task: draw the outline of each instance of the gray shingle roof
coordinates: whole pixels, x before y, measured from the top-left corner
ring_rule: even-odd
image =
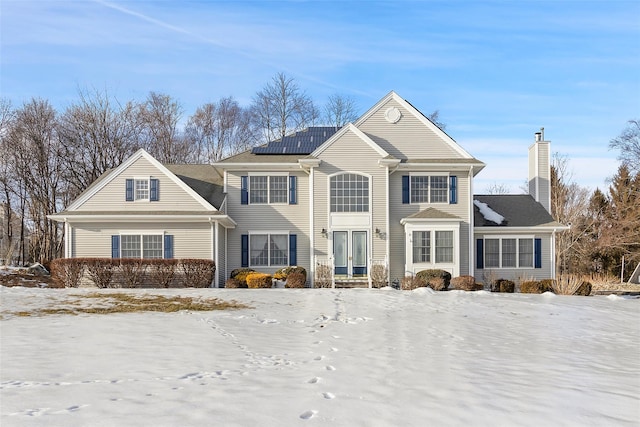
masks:
[[[491,221],[485,219],[476,206],[474,206],[474,222],[476,227],[524,227],[547,226],[562,226],[556,222],[542,205],[534,200],[533,196],[527,195],[474,195],[474,199],[487,204],[492,210],[502,215],[505,219],[502,224],[498,225]]]
[[[216,208],[220,208],[225,196],[223,192],[223,176],[214,166],[206,164],[168,164],[164,166],[173,173],[186,184]]]
[[[278,140],[272,141],[265,145],[255,147],[251,150],[252,154],[265,155],[293,154],[306,155],[311,153],[323,143],[336,133],[341,128],[335,127],[310,127],[286,136]]]

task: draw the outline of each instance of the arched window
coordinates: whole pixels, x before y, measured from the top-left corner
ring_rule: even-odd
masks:
[[[369,178],[362,175],[351,173],[344,173],[330,177],[330,212],[369,212]]]

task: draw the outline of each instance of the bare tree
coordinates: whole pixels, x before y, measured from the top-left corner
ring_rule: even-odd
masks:
[[[445,131],[446,127],[446,124],[440,120],[440,112],[439,110],[435,110],[430,114],[426,116],[427,118],[443,131]]]
[[[287,76],[283,73],[279,73],[254,96],[251,108],[253,121],[256,127],[261,130],[263,138],[267,141],[279,139],[290,133],[303,129],[314,124],[318,119],[319,113],[312,100],[299,87],[293,78]]]
[[[69,187],[68,201],[74,198],[104,172],[120,164],[139,147],[138,136],[140,130],[136,118],[136,106],[131,102],[121,106],[118,101],[110,97],[107,92],[98,92],[79,91],[79,101],[68,107],[62,115],[58,129],[58,134],[61,141],[62,156],[61,160],[64,166],[65,179]]]
[[[167,95],[154,92],[150,92],[145,102],[139,106],[139,120],[142,127],[141,142],[147,151],[162,163],[186,163],[192,153],[188,144],[179,131],[178,125],[182,115],[182,108],[178,102]]]
[[[635,173],[640,172],[640,119],[635,120],[630,120],[627,127],[623,130],[619,136],[610,141],[609,147],[620,150],[618,157],[622,164],[629,168],[630,173]]]
[[[255,143],[256,138],[252,130],[249,112],[239,106],[238,102],[231,97],[226,97],[214,103],[208,103],[198,108],[194,114],[189,119],[185,128],[185,137],[192,148],[197,161],[211,163],[215,162],[229,155],[244,151]]]
[[[501,195],[508,194],[510,193],[509,188],[506,184],[494,182],[487,187],[487,194],[494,195]]]
[[[347,123],[355,121],[358,117],[357,107],[354,98],[347,96],[338,94],[330,95],[324,109],[325,115],[325,122],[329,125],[339,128],[347,124]]]

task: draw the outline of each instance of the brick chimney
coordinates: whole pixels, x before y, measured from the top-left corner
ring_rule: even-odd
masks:
[[[550,206],[551,202],[550,173],[550,142],[544,140],[544,128],[541,128],[540,131],[535,133],[535,141],[529,148],[529,155],[528,159],[529,165],[529,173],[528,182],[529,194],[537,201],[542,204],[549,213],[551,212]]]

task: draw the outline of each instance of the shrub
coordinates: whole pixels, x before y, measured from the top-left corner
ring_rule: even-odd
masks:
[[[592,286],[591,282],[583,281],[579,287],[574,293],[574,295],[584,296],[588,296],[591,294],[592,290]]]
[[[540,281],[540,285],[543,293],[546,292],[554,292],[555,281],[552,279],[544,279]]]
[[[306,275],[301,272],[297,271],[293,271],[287,275],[285,287],[288,288],[304,288],[306,284]]]
[[[423,270],[417,273],[416,276],[423,280],[427,286],[437,291],[443,291],[448,289],[450,282],[451,278],[451,274],[445,270],[437,269],[430,269],[426,270]]]
[[[529,281],[525,281],[521,283],[520,288],[520,292],[523,293],[536,294],[540,294],[544,292],[544,285],[539,281],[531,280]]]
[[[230,277],[231,278],[238,280],[241,284],[247,285],[247,283],[246,279],[249,274],[254,273],[256,271],[250,268],[239,268],[241,269],[236,269],[231,272]]]
[[[243,283],[236,279],[232,278],[229,278],[225,283],[225,288],[233,289],[238,288],[247,288],[247,287],[246,283]]]
[[[453,289],[468,291],[472,291],[477,290],[475,279],[473,276],[465,275],[457,277],[451,279],[450,284]]]
[[[108,288],[117,286],[112,281],[114,271],[117,265],[117,259],[103,258],[87,258],[85,261],[86,270],[90,278],[98,288]]]
[[[120,279],[125,288],[138,288],[142,284],[145,270],[144,260],[137,258],[124,258],[119,260],[118,270],[121,274]]]
[[[496,279],[491,285],[491,292],[514,293],[515,291],[515,283],[512,281],[504,279]]]
[[[332,273],[330,265],[318,264],[316,265],[314,287],[317,288],[332,288]]]
[[[216,267],[214,261],[206,259],[181,259],[179,263],[184,276],[183,281],[183,286],[188,287],[202,288],[209,287],[212,283]]]
[[[401,279],[400,286],[401,290],[413,290],[419,287],[423,287],[427,286],[425,280],[417,276],[406,276]]]
[[[382,264],[375,264],[371,267],[370,278],[371,276],[372,287],[376,288],[380,288],[387,285],[388,269],[386,265]]]
[[[52,261],[50,265],[51,276],[56,283],[67,288],[71,287],[76,288],[79,286],[84,273],[84,260],[75,258],[60,258]]]
[[[289,267],[284,267],[278,270],[273,274],[273,278],[277,280],[281,280],[286,281],[289,275],[293,272],[298,272],[304,275],[305,281],[306,281],[307,274],[306,270],[302,267],[296,266],[287,266]]]
[[[150,260],[149,267],[149,274],[152,286],[157,287],[168,288],[174,278],[178,261],[173,259],[168,259],[164,260]]]
[[[272,276],[268,274],[255,272],[249,274],[246,278],[247,286],[252,289],[267,288],[272,288]]]

